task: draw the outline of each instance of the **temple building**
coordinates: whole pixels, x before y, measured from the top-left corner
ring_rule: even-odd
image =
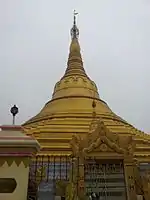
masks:
[[[64,196],[69,199],[73,199],[77,196],[82,199],[84,195],[91,199],[110,200],[135,200],[138,198],[148,200],[150,195],[148,191],[150,186],[149,182],[150,158],[150,136],[134,127],[113,112],[105,102],[100,97],[96,84],[87,74],[84,67],[80,50],[79,37],[79,30],[76,24],[76,14],[74,18],[73,26],[71,30],[71,39],[70,50],[66,69],[64,74],[55,85],[51,101],[50,99],[38,114],[23,124],[23,127],[27,134],[35,137],[41,145],[41,150],[33,161],[30,173],[30,184],[33,180],[32,177],[33,175],[32,170],[37,170],[36,175],[38,182],[38,199],[43,200],[51,199],[55,196]],[[65,180],[67,180],[70,187],[67,191],[61,190],[66,185]],[[73,173],[70,175],[70,168]],[[59,184],[59,190],[56,189]]]

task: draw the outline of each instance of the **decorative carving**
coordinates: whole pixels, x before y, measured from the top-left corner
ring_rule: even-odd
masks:
[[[124,148],[126,150],[126,154],[129,155],[133,155],[135,149],[135,145],[136,145],[134,141],[132,136],[120,136],[119,138],[119,142],[120,146]]]
[[[120,154],[120,153],[123,154],[125,153],[125,150],[121,148],[111,141],[105,136],[102,137],[97,139],[95,143],[94,141],[89,147],[85,148],[84,147],[84,151],[83,149],[84,153],[88,153],[93,151],[100,146],[100,148],[102,144],[102,148],[99,149],[102,151],[107,151],[109,148],[114,150],[116,152]]]
[[[91,82],[91,80],[86,77],[84,77],[77,75],[73,75],[71,76],[66,77],[62,78],[59,82],[57,82],[54,88],[53,97],[54,97],[56,92],[62,89],[67,88],[79,87],[83,88],[83,86],[88,89],[90,90],[88,91],[95,91],[96,93],[97,94],[98,94],[96,85]],[[93,92],[92,93],[93,95]]]
[[[135,143],[132,137],[133,136],[120,136],[114,133],[111,133],[105,125],[103,121],[100,118],[100,120],[96,122],[96,119],[91,125],[90,130],[87,137],[88,143],[88,148],[87,146],[84,150],[84,152],[89,152],[93,151],[101,145],[101,143],[105,143],[106,147],[107,145],[107,150],[106,151],[111,148],[112,149],[116,152],[120,154],[120,153],[127,156],[130,155],[130,156],[133,155],[135,147]],[[103,149],[104,148],[99,148],[100,151],[103,151]]]
[[[129,155],[133,155],[135,144],[133,140],[132,136],[120,136],[116,134],[110,132],[107,128],[102,120],[100,120],[97,122],[96,123],[96,119],[93,124],[93,128],[91,125],[88,135],[84,138],[82,138],[78,135],[73,135],[71,142],[71,146],[73,153],[74,156],[78,156],[83,157],[87,154],[93,151],[100,151],[107,152],[113,151],[120,154],[128,156]],[[95,130],[94,128],[95,126]]]
[[[46,177],[46,166],[42,166],[38,167],[38,168],[36,172],[36,179],[38,184],[40,184],[41,181],[41,177],[44,177],[42,179],[45,179]]]
[[[104,124],[104,122],[100,119],[99,119],[96,131],[94,132],[98,132],[96,133],[100,136],[107,136],[108,132],[108,130]]]
[[[73,182],[70,182],[67,184],[65,196],[66,198],[64,199],[69,200],[73,200],[77,198],[75,198],[76,196],[76,188]]]
[[[131,159],[133,158],[129,156],[129,159],[125,159],[124,162],[124,168],[126,180],[127,189],[127,193],[129,197],[129,199],[138,199],[136,198],[137,196],[137,190],[135,186],[136,180],[135,182],[136,178],[135,180],[136,177],[135,164],[133,159]]]
[[[8,160],[5,161],[7,162],[8,166],[10,167],[14,161],[14,158],[13,157],[8,158]],[[21,163],[21,160],[19,161]],[[17,166],[20,164],[17,164]],[[17,163],[18,163],[18,162]]]
[[[78,81],[78,77],[74,76],[72,80],[74,81],[72,82],[77,82]]]
[[[61,180],[57,180],[56,183],[56,191],[58,195],[66,197],[64,198],[68,200],[72,200],[76,199],[77,191],[76,192],[77,188],[76,186],[75,182],[76,184],[77,172],[75,167],[74,169],[75,165],[70,171],[69,176],[69,180],[68,182]],[[74,166],[74,163],[73,164]]]
[[[70,83],[69,82],[69,79],[65,79],[64,82],[66,84]]]
[[[11,166],[15,161],[15,163],[18,167],[21,163],[22,161],[23,163],[25,167],[25,168],[29,166],[30,160],[29,158],[17,157],[5,157],[1,159],[0,160],[0,167],[4,165],[5,161],[10,168]]]
[[[110,132],[102,120],[103,119],[98,119],[100,120],[95,120],[93,124],[91,124],[92,126],[89,132],[88,137],[91,135],[92,135],[92,139],[93,138],[91,142],[95,141],[97,138],[105,136],[110,140],[118,145],[119,145],[118,139],[119,141],[119,137],[118,135],[114,133],[110,133]]]
[[[109,151],[108,150],[108,146],[106,144],[102,143],[100,146],[100,150],[103,152]]]
[[[132,175],[130,175],[128,176],[129,184],[129,190],[131,193],[133,189],[134,191],[135,187],[134,185],[135,185],[134,179]]]
[[[66,198],[64,199],[71,200],[75,199],[75,187],[73,183],[74,182],[69,181],[68,183],[62,180],[57,180],[56,183],[56,189],[57,195],[64,197]]]
[[[86,145],[87,141],[82,138],[78,135],[77,136],[76,134],[72,136],[72,138],[71,142],[70,142],[73,154],[73,156],[81,156],[79,157],[83,156],[83,149]]]

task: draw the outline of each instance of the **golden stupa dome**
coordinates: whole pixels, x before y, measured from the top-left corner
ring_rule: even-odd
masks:
[[[74,23],[71,31],[72,41],[71,39],[70,49],[67,66],[64,76],[57,82],[54,88],[52,99],[46,103],[42,110],[35,116],[23,124],[24,127],[29,134],[33,134],[40,143],[42,147],[44,152],[53,154],[58,153],[70,153],[70,147],[69,142],[73,134],[77,133],[81,135],[84,135],[88,133],[92,118],[93,108],[96,112],[96,119],[101,118],[107,127],[113,132],[122,134],[126,134],[141,135],[145,133],[140,132],[121,118],[112,112],[112,111],[108,106],[99,96],[96,84],[89,78],[84,69],[81,55],[80,51],[80,47],[78,39],[79,31],[76,26],[75,17],[74,18]],[[93,100],[96,104],[95,108],[92,107]]]

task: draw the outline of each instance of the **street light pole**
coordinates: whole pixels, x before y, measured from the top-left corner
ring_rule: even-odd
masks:
[[[13,107],[11,107],[10,111],[13,117],[13,121],[12,124],[15,125],[15,116],[18,114],[19,110],[18,112],[18,108],[15,104]]]

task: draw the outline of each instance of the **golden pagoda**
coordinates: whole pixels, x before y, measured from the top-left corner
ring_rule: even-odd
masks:
[[[46,103],[42,110],[35,116],[23,124],[26,133],[35,137],[41,145],[41,151],[38,155],[40,162],[49,162],[48,160],[50,156],[55,157],[71,156],[78,159],[78,162],[73,162],[74,169],[79,168],[78,173],[78,186],[76,191],[72,185],[69,191],[70,191],[71,196],[67,193],[67,198],[72,199],[76,199],[71,195],[75,193],[85,194],[85,187],[89,198],[93,198],[91,192],[95,191],[94,196],[97,192],[108,200],[135,200],[139,198],[145,198],[145,200],[150,200],[150,192],[148,192],[150,188],[150,181],[148,173],[150,169],[150,135],[147,134],[137,129],[115,114],[104,101],[100,98],[96,84],[89,77],[84,69],[79,42],[79,30],[76,24],[76,13],[74,13],[74,19],[73,26],[71,30],[71,39],[70,50],[66,70],[63,77],[55,84],[52,99]],[[91,183],[97,183],[99,179],[92,177],[96,174],[97,177],[100,172],[101,170],[103,175],[102,181],[103,180],[102,186],[95,186],[95,190],[90,184]],[[142,172],[145,175],[140,176]],[[108,187],[112,184],[115,186]],[[88,180],[92,181],[89,184]],[[119,185],[114,185],[118,182]],[[97,165],[99,170],[97,172]],[[90,178],[87,177],[91,174]],[[75,170],[73,174],[76,174]],[[99,197],[99,199],[104,199]]]

